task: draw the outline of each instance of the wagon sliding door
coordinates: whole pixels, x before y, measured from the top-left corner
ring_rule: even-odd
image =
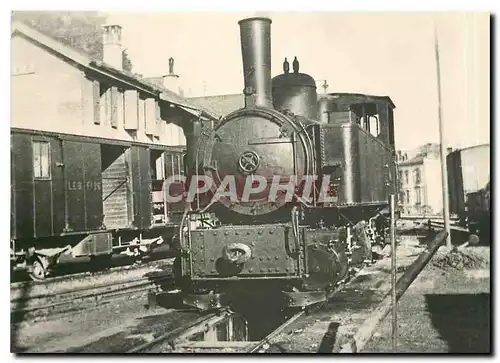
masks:
[[[104,224],[106,228],[111,229],[129,228],[132,221],[132,217],[130,177],[130,148],[124,146],[103,144],[101,147],[102,173],[102,180],[103,190],[102,195],[104,219]]]
[[[63,147],[64,169],[64,177],[66,188],[66,231],[90,231],[102,228],[102,219],[103,211],[102,207],[101,160],[101,152],[100,145],[91,143],[63,140]]]

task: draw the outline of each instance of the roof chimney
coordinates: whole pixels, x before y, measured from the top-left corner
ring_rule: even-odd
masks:
[[[170,57],[169,60],[169,72],[168,74],[163,76],[162,79],[163,87],[182,96],[183,92],[181,88],[180,87],[180,82],[179,77],[174,71],[174,58]]]
[[[117,69],[123,70],[123,50],[121,42],[122,32],[122,26],[115,24],[104,25],[103,44],[103,61],[108,64]]]

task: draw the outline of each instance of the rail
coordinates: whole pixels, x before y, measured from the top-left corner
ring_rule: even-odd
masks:
[[[467,233],[470,231],[466,228],[458,225],[450,224],[450,229],[453,230],[461,232],[465,232]],[[430,226],[431,224],[431,227],[439,228],[443,228],[444,226],[444,221],[431,221]]]
[[[23,296],[11,299],[11,317],[15,320],[22,320],[41,315],[44,316],[50,316],[75,310],[83,309],[116,299],[122,296],[149,291],[160,284],[173,287],[174,281],[171,272],[149,277],[142,277],[119,282],[114,282],[59,291],[55,291],[49,294],[40,294]]]
[[[197,334],[208,330],[208,328],[220,322],[225,319],[229,318],[235,313],[227,308],[224,308],[215,312],[208,313],[208,315],[201,316],[197,319],[163,334],[148,342],[138,345],[125,353],[144,353],[153,349],[159,345],[167,344],[171,349],[175,349],[177,341],[185,340]]]
[[[305,314],[305,309],[296,314],[286,321],[260,341],[249,349],[246,353],[260,353],[264,352],[269,348],[271,344],[271,340],[277,335],[284,329],[297,320]]]

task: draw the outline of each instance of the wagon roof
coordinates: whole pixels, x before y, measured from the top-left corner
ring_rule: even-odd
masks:
[[[151,82],[136,74],[126,71],[117,69],[102,61],[94,59],[89,55],[73,48],[21,22],[17,21],[12,24],[11,35],[21,34],[29,38],[44,48],[48,49],[53,52],[57,53],[74,65],[82,67],[87,70],[93,71],[110,78],[118,79],[119,81],[127,83],[132,87],[136,88],[145,92],[151,93],[157,96],[162,100],[178,106],[188,113],[211,120],[219,119],[213,113],[202,107],[193,103],[156,83]]]
[[[464,147],[460,149],[455,150],[452,152],[456,152],[459,153],[463,151],[475,149],[490,148],[490,143],[482,143],[484,144],[480,144]]]

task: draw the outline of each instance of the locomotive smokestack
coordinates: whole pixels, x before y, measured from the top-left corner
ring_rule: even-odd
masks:
[[[271,41],[270,32],[271,18],[255,17],[244,19],[239,21],[243,64],[244,80],[245,107],[251,107],[256,106],[273,108],[271,81]]]

